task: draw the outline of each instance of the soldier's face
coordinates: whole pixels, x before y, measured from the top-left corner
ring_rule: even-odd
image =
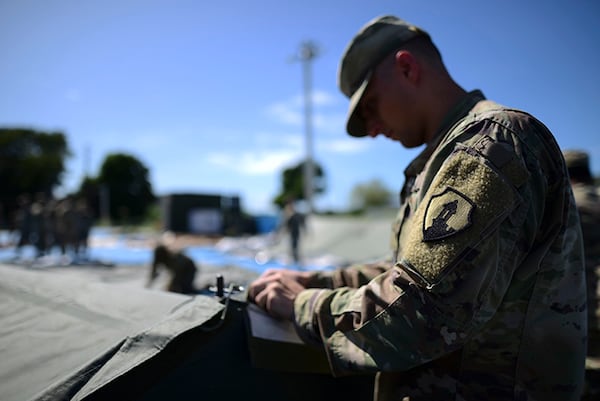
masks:
[[[419,146],[423,143],[417,128],[418,116],[415,106],[414,87],[408,79],[401,68],[396,64],[394,57],[388,57],[375,69],[368,85],[359,103],[360,111],[366,123],[368,135],[374,137],[381,134],[393,140],[397,140],[408,148]]]

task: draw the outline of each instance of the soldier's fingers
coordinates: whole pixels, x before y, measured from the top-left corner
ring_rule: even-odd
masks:
[[[253,302],[255,302],[256,297],[258,293],[259,293],[263,290],[264,286],[263,282],[258,280],[254,282],[253,282],[249,285],[248,292],[248,299]]]
[[[264,309],[265,301],[264,296],[265,298],[264,292],[262,291],[258,292],[250,299],[255,303],[255,304],[263,309]]]
[[[270,282],[274,281],[273,276],[261,276],[250,284],[248,291],[248,298],[252,301],[254,301],[257,295],[265,289]]]
[[[254,297],[254,303],[263,309],[268,311],[268,307],[269,299],[273,297],[277,292],[276,288],[278,284],[276,283],[270,283],[265,286],[262,290],[256,293]]]
[[[294,278],[286,276],[282,276],[284,277],[281,277],[280,281],[284,287],[288,289],[290,293],[296,294],[305,289],[306,288],[302,285]]]

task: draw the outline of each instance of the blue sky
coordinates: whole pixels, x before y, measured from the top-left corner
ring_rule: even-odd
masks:
[[[267,0],[247,1],[129,0],[1,0],[0,9],[0,127],[22,126],[66,133],[73,155],[68,162],[62,192],[76,190],[84,174],[96,175],[106,154],[120,151],[135,155],[149,168],[152,186],[157,195],[186,192],[217,193],[240,196],[245,210],[256,213],[270,211],[272,199],[280,189],[280,170],[298,163],[305,156],[302,72],[301,63],[291,61],[304,41],[313,40],[321,51],[312,64],[314,157],[326,170],[328,192],[314,201],[318,209],[346,209],[353,186],[378,178],[394,193],[402,186],[404,169],[421,148],[409,150],[384,138],[350,138],[344,131],[347,100],[335,86],[339,59],[348,41],[365,22],[378,15],[395,14],[427,30],[441,50],[451,74],[466,90],[480,89],[492,100],[529,111],[549,126],[561,147],[589,150],[594,174],[600,174],[600,136],[597,131],[600,108],[599,48],[600,38],[600,4],[595,0],[411,1],[306,0],[294,2]]]

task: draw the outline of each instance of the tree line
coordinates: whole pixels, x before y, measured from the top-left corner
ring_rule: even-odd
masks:
[[[44,131],[26,128],[0,128],[0,182],[2,186],[0,193],[0,227],[14,229],[15,217],[19,207],[18,199],[24,195],[32,199],[41,196],[53,200],[55,190],[62,184],[63,176],[66,171],[66,161],[72,155],[65,133],[57,131]],[[84,176],[78,189],[66,196],[84,201],[89,206],[93,220],[104,218],[115,224],[137,224],[145,218],[157,199],[149,179],[149,169],[135,156],[124,153],[110,153],[104,158],[97,176]],[[304,184],[305,160],[283,170],[280,175],[281,189],[272,199],[273,205],[281,208],[289,200],[304,200]],[[371,207],[388,206],[393,203],[390,191],[377,179],[369,182],[357,184],[351,194],[352,210],[363,210]],[[326,172],[319,163],[313,162],[313,195],[318,196],[326,192]]]
[[[69,148],[65,134],[58,131],[43,131],[26,128],[0,128],[0,182],[2,186],[0,193],[0,226],[10,229],[14,229],[16,215],[19,209],[18,200],[24,196],[31,198],[42,197],[53,200],[55,190],[61,185],[66,168],[66,161],[72,154]],[[85,201],[89,206],[94,219],[105,217],[116,223],[124,222],[131,223],[141,221],[156,198],[149,180],[149,170],[142,162],[132,155],[121,153],[113,153],[106,156],[102,164],[98,175],[94,177],[86,176],[76,191],[66,196]]]

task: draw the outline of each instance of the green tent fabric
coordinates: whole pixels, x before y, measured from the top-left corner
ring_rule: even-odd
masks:
[[[105,400],[120,399],[149,401],[154,400],[327,400],[337,399],[372,400],[372,378],[368,376],[340,378],[334,378],[329,375],[291,373],[254,368],[249,356],[244,315],[245,303],[232,301],[228,308],[223,323],[219,325],[219,312],[212,318],[171,338],[168,342],[157,333],[168,327],[174,332],[178,331],[170,319],[150,330],[123,342],[118,350],[112,349],[104,356],[93,362],[75,377],[41,396],[38,400]],[[198,313],[203,314],[204,306],[196,300],[180,313],[195,320]],[[98,370],[83,387],[79,389],[87,373]]]
[[[172,348],[168,348],[169,344],[188,331],[202,326],[224,309],[223,305],[211,298],[204,296],[191,298],[186,304],[181,305],[165,319],[145,330],[132,336],[127,337],[103,354],[62,382],[45,391],[38,399],[43,400],[71,400],[98,399],[96,393],[106,392],[105,387],[109,388],[132,372],[139,370],[147,375],[142,378],[141,384],[146,387],[156,379],[156,372],[166,370],[171,366],[167,364],[157,366],[152,370],[146,370],[151,360],[163,360],[157,356],[162,352],[166,352],[171,359],[175,354],[171,354]],[[130,393],[133,389],[126,388],[119,391]],[[130,394],[126,399],[133,399]]]
[[[54,383],[62,381],[70,374],[105,352],[123,339],[142,331],[169,315],[173,309],[188,301],[189,297],[160,291],[152,291],[93,281],[74,274],[63,274],[53,269],[32,269],[0,263],[0,401],[21,401],[30,399]]]
[[[40,272],[0,265],[0,399],[5,400],[247,400],[291,400],[372,399],[372,376],[334,378],[328,374],[309,374],[260,369],[253,366],[249,353],[244,293],[227,303],[216,297],[202,295],[191,297],[151,290],[124,288],[104,283],[92,283],[54,272]]]

